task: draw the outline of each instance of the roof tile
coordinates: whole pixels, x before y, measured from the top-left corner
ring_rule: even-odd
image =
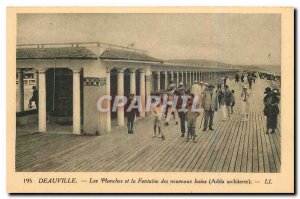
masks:
[[[97,55],[93,53],[89,50],[83,47],[71,48],[73,47],[65,47],[61,48],[21,48],[17,49],[17,53],[16,55],[17,59],[44,59],[63,58],[74,58],[97,59]]]
[[[162,62],[162,60],[155,58],[152,57],[144,53],[141,53],[132,51],[115,49],[107,49],[100,55],[100,59],[110,59],[127,60],[144,61],[158,62]]]

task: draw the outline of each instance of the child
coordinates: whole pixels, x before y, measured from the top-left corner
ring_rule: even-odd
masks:
[[[231,98],[232,96],[231,110],[231,114],[233,114],[233,108],[235,104],[235,97],[234,90],[231,90],[232,95]]]
[[[250,96],[246,86],[243,86],[243,89],[241,94],[242,102],[242,111],[241,109],[242,115],[242,121],[246,121],[248,120],[249,108],[249,104],[248,99],[249,101],[249,96]]]
[[[155,138],[156,137],[156,133],[157,133],[156,129],[158,129],[159,135],[158,137],[162,139],[164,142],[165,138],[165,137],[162,132],[161,127],[161,118],[163,117],[163,113],[162,109],[161,104],[156,105],[158,106],[153,106],[151,111],[154,117],[153,126],[154,124],[154,136],[151,138]]]
[[[188,130],[187,137],[186,143],[187,142],[188,142],[191,136],[191,139],[192,137],[194,143],[196,143],[195,138],[196,137],[195,132],[195,127],[196,119],[200,114],[198,112],[194,112],[192,109],[192,102],[188,102],[187,109],[186,117]]]

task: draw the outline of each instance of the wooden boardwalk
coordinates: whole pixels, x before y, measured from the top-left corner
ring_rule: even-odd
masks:
[[[111,133],[100,136],[80,136],[58,133],[49,133],[43,134],[39,133],[29,134],[17,132],[16,149],[16,171],[35,172],[74,172],[113,171],[117,172],[126,171],[179,172],[252,172],[257,173],[280,172],[281,158],[281,140],[280,131],[266,136],[266,122],[262,111],[264,107],[262,103],[264,88],[271,83],[263,80],[257,80],[251,91],[249,120],[245,122],[241,121],[240,111],[241,105],[240,94],[242,85],[230,82],[230,89],[235,89],[236,101],[235,112],[230,120],[223,122],[221,111],[215,113],[214,127],[215,131],[202,132],[200,128],[201,116],[198,120],[196,129],[197,143],[187,142],[185,138],[180,138],[180,127],[171,122],[170,126],[162,128],[167,140],[163,141],[158,138],[152,138],[153,130],[151,116],[138,120],[135,126],[135,134],[131,135],[127,134],[126,127],[115,127]],[[280,115],[279,117],[278,129],[280,129]]]

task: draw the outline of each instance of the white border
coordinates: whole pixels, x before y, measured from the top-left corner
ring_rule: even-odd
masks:
[[[1,62],[0,84],[1,94],[5,93],[6,87],[6,7],[27,6],[279,6],[300,8],[300,0],[286,0],[282,1],[266,0],[251,0],[245,1],[237,0],[227,1],[217,0],[213,1],[203,0],[186,0],[182,1],[176,0],[153,0],[149,1],[133,0],[84,0],[47,0],[28,0],[24,1],[10,0],[5,0],[0,2],[0,47],[0,64]],[[0,198],[6,198],[11,197],[6,192],[6,165],[4,161],[6,157],[6,97],[2,96],[0,100],[2,107],[0,113],[0,129],[2,129],[0,141],[0,155],[2,162],[0,170]],[[56,198],[67,197],[66,196],[46,196],[49,198]],[[297,85],[297,92],[299,93],[299,83],[296,77]],[[296,20],[296,28],[299,24],[299,20]],[[295,189],[299,191],[299,183],[297,183],[298,187]],[[297,122],[299,125],[300,120],[298,116]],[[87,197],[83,195],[78,196],[81,198]],[[19,196],[18,198],[29,197],[27,196]],[[295,56],[299,57],[299,50]],[[38,196],[34,198],[41,198],[44,196]],[[178,198],[183,198],[187,196],[181,196]],[[299,76],[299,69],[296,75]],[[298,137],[297,143],[299,143],[299,134]],[[100,196],[105,198],[110,196]],[[121,196],[112,196],[116,198]],[[75,196],[67,196],[71,198]],[[221,198],[225,196],[217,196]],[[299,152],[295,153],[299,155]]]

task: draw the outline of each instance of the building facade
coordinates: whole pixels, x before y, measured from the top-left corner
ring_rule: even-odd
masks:
[[[172,79],[178,85],[181,81],[189,88],[195,80],[213,83],[220,77],[234,75],[237,71],[229,69],[209,68],[209,67],[167,63],[162,60],[149,56],[147,51],[96,42],[94,43],[46,44],[18,45],[16,54],[17,72],[18,112],[24,112],[24,74],[29,70],[34,72],[35,83],[38,89],[39,97],[38,116],[38,132],[47,132],[47,123],[51,122],[64,123],[69,123],[73,125],[73,134],[100,134],[106,132],[110,132],[112,128],[112,120],[117,120],[116,125],[124,126],[126,114],[120,106],[116,112],[111,111],[112,103],[116,96],[127,96],[131,93],[141,97],[142,106],[144,107],[148,96],[153,91],[165,90]],[[97,102],[100,97],[105,95],[112,96],[111,100],[106,100],[105,105],[110,110],[105,112],[100,112],[97,108]],[[146,117],[144,109],[139,113],[139,117]]]

